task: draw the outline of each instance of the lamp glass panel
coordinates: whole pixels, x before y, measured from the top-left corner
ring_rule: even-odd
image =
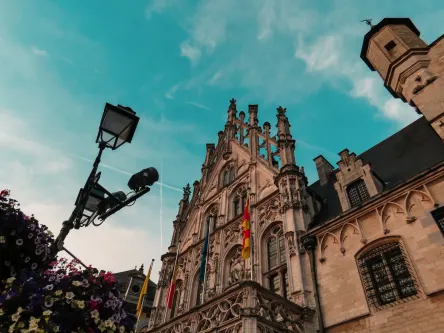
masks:
[[[107,132],[113,134],[122,138],[123,139],[127,138],[129,133],[128,128],[131,128],[131,123],[133,122],[133,118],[129,115],[123,112],[111,109],[107,109],[103,121],[102,125],[102,129]],[[121,136],[123,131],[124,134],[125,132],[124,137]]]

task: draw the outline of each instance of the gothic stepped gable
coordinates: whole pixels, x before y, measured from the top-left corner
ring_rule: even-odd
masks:
[[[222,204],[223,189],[226,188],[230,191],[242,191],[254,184],[256,188],[251,190],[256,194],[256,200],[260,201],[278,190],[273,181],[279,171],[279,151],[277,147],[277,136],[271,137],[271,126],[269,122],[265,122],[263,127],[257,126],[257,105],[249,105],[249,122],[245,118],[245,113],[241,111],[238,116],[234,98],[232,99],[228,111],[228,120],[223,131],[219,132],[217,145],[207,144],[206,158],[202,167],[202,177],[199,183],[198,199],[195,205],[190,205],[186,224],[181,232],[180,238],[182,245],[182,250],[186,250],[193,242],[193,237],[202,233],[203,224],[196,221],[199,217],[198,211],[200,207],[204,213],[212,206],[215,213],[218,207]],[[225,224],[229,218],[217,213],[218,224]],[[252,173],[251,165],[255,166],[256,172]],[[257,142],[252,145],[249,143],[253,138]]]

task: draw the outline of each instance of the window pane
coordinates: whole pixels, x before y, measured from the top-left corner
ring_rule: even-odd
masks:
[[[179,296],[179,292],[180,291],[176,290],[173,298],[173,302],[171,311],[170,315],[170,319],[174,317],[177,303],[179,301],[178,296]]]
[[[269,278],[270,287],[270,291],[274,292],[278,294],[279,294],[280,290],[280,284],[279,277],[278,275],[274,275]]]
[[[397,286],[398,291],[400,298],[403,298],[417,294],[416,293],[416,289],[414,285],[414,282],[411,276],[405,261],[399,248],[396,248],[386,254],[386,258],[392,274]]]
[[[198,283],[197,281],[198,285],[196,299],[196,306],[200,305],[202,300],[203,286],[203,281],[199,280]]]
[[[268,257],[269,269],[270,269],[274,267],[278,264],[277,259],[277,249],[276,238],[274,237],[272,237],[268,240],[267,245]]]
[[[441,207],[431,212],[431,214],[438,226],[442,234],[444,235],[444,206]]]
[[[234,217],[238,216],[239,214],[239,199],[235,199],[233,203],[234,205]]]
[[[280,259],[280,263],[285,263],[286,260],[285,255],[285,248],[284,237],[282,233],[279,238],[279,249]]]
[[[227,169],[225,172],[224,170],[223,179],[223,184],[224,186],[228,184],[229,175]]]
[[[288,274],[286,270],[284,273],[284,278],[283,293],[283,297],[288,298],[289,283],[288,282]]]
[[[361,179],[351,184],[347,187],[347,192],[349,199],[351,207],[355,207],[360,205],[365,201],[370,198],[364,180]]]
[[[399,243],[389,243],[380,246],[370,251],[363,257],[359,259],[359,266],[366,294],[372,304],[377,307],[391,303],[398,300],[417,295],[417,291],[413,277],[410,273],[407,262],[405,258]]]

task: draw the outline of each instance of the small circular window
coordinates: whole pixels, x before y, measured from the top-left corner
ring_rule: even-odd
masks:
[[[140,289],[139,285],[133,285],[131,289],[134,293],[138,293],[140,290]]]

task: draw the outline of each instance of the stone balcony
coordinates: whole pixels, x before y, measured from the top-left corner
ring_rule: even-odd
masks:
[[[222,333],[285,333],[289,332],[308,333],[315,332],[314,316],[315,312],[312,308],[303,308],[273,293],[252,281],[244,281],[231,287],[222,294],[208,300],[203,304],[164,323],[165,309],[153,309],[148,332],[153,333],[211,333],[215,332]]]

